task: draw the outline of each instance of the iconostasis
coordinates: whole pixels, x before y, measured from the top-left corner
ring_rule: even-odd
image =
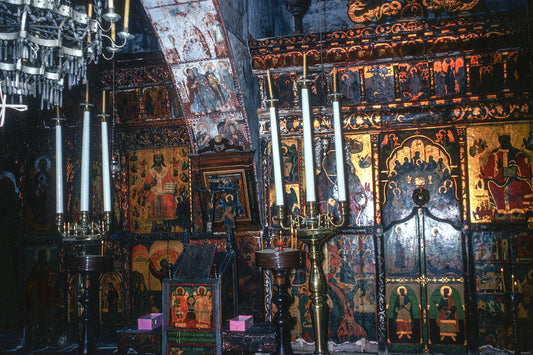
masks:
[[[468,24],[451,19],[438,25],[423,21],[428,32],[437,33],[448,29],[449,44],[443,48],[434,40],[415,33],[419,22],[400,22],[394,25],[378,25],[324,34],[327,45],[320,47],[312,39],[291,37],[250,41],[252,61],[263,99],[275,98],[281,139],[280,151],[286,207],[289,214],[298,216],[305,205],[305,164],[302,134],[302,103],[298,81],[306,68],[314,130],[314,175],[320,210],[338,212],[337,187],[331,92],[341,93],[341,110],[349,212],[349,223],[326,244],[324,270],[327,281],[329,316],[329,338],[337,343],[364,338],[377,341],[380,347],[399,352],[452,351],[471,346],[490,345],[501,348],[528,347],[533,317],[527,310],[530,305],[533,259],[527,249],[533,238],[526,221],[532,212],[532,152],[525,143],[530,135],[530,107],[524,98],[527,67],[522,65],[526,54],[523,50],[511,49],[495,38],[490,51],[464,50],[470,45],[457,33],[472,30],[476,25],[481,37],[487,30],[473,18]],[[263,157],[263,179],[271,183],[262,191],[266,197],[264,215],[271,223],[270,241],[279,239],[270,136],[272,132],[267,103],[258,108]],[[308,268],[293,272],[290,311],[295,322],[292,337],[313,340],[307,284]],[[421,187],[429,193],[429,200],[419,209],[413,198],[413,192]],[[292,41],[300,41],[304,50],[291,50]],[[502,18],[494,26],[506,29],[508,19]],[[408,58],[401,55],[407,48],[413,51]],[[517,338],[505,337],[517,330]],[[272,84],[267,83],[267,68]]]

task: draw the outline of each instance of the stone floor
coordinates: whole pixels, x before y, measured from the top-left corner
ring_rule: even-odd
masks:
[[[6,354],[27,355],[34,354],[38,355],[69,354],[77,354],[78,345],[65,342],[59,345],[55,344],[47,346],[32,346],[25,342],[23,337],[18,336],[21,334],[6,334],[0,336],[0,354]],[[377,344],[375,342],[361,340],[355,343],[336,344],[331,342],[327,346],[331,354],[342,354],[346,355],[361,354],[377,354]],[[312,354],[314,351],[314,343],[308,343],[302,340],[292,343],[292,347],[295,354]],[[98,344],[97,351],[97,355],[105,355],[118,354],[117,343],[110,343],[108,344]],[[483,355],[511,355],[515,352],[496,349],[489,346],[480,347],[478,354]],[[522,352],[521,355],[533,355],[533,351]],[[132,349],[128,354],[137,354]]]

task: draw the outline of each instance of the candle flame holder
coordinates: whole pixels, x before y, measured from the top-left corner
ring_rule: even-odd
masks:
[[[103,218],[91,221],[89,221],[89,213],[86,211],[82,211],[80,215],[81,217],[79,223],[71,222],[67,222],[63,213],[56,213],[56,222],[57,230],[62,237],[64,241],[85,241],[101,239],[105,237],[109,233],[111,224],[111,212],[104,212]]]

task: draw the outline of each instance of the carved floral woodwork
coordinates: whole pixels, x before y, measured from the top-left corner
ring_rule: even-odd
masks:
[[[397,1],[399,0],[375,2],[363,0],[350,0],[348,3],[348,16],[353,22],[357,24],[378,23],[384,20],[400,20],[405,18],[420,17],[424,17],[437,14],[444,12],[453,14],[467,11],[475,9],[481,1],[477,0],[464,1],[458,0],[415,0]]]

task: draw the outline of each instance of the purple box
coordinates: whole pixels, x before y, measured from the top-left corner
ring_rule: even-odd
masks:
[[[138,319],[138,329],[141,330],[152,330],[161,326],[162,324],[162,313],[151,313],[143,317],[139,318]]]
[[[230,320],[230,331],[245,331],[251,327],[253,326],[253,316],[251,315],[240,315]]]

